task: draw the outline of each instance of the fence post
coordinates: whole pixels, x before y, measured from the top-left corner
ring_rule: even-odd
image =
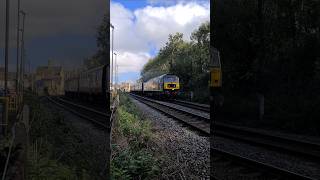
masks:
[[[16,137],[16,141],[15,143],[16,145],[20,144],[22,145],[22,149],[19,159],[21,163],[21,171],[19,175],[17,171],[16,177],[17,176],[23,179],[27,179],[27,157],[28,153],[29,137],[29,117],[30,113],[29,110],[29,106],[25,105],[24,105],[21,113],[19,117],[19,119],[17,123]]]
[[[1,120],[0,125],[1,127],[0,132],[3,136],[7,135],[9,126],[8,121],[8,97],[0,97],[1,103]]]

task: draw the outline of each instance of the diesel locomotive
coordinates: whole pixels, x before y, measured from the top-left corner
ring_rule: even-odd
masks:
[[[156,77],[153,78],[145,82],[144,83],[141,79],[135,84],[132,86],[131,91],[133,93],[140,95],[157,98],[160,99],[168,99],[175,98],[178,94],[180,87],[179,79],[176,75],[170,74],[163,74],[163,75]]]

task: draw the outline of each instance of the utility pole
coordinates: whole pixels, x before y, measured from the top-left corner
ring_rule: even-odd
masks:
[[[17,53],[16,60],[17,58],[16,63],[16,93],[18,93],[19,92],[18,87],[19,89],[18,83],[19,85],[19,61],[20,45],[20,0],[18,0],[18,13],[17,28]]]
[[[118,69],[119,65],[117,63],[116,68],[116,84],[119,90],[118,83],[118,77],[119,79]]]
[[[9,5],[10,1],[8,0],[6,0],[6,22],[5,39],[5,68],[4,81],[5,79],[4,87],[5,93],[4,91],[4,96],[7,96],[7,88],[8,72],[8,63],[9,51],[8,53],[9,47],[9,32],[10,16],[10,3]]]
[[[116,86],[116,71],[117,57],[117,53],[114,53],[115,57],[115,68],[114,72],[115,70],[114,74],[115,72],[114,78],[115,76],[115,88]]]
[[[111,78],[110,76],[111,82],[110,81],[111,87],[112,89],[113,85],[113,55],[114,55],[113,51],[114,47],[114,42],[113,44],[114,40],[114,27],[110,22],[110,25],[112,29],[112,47],[111,52],[112,50],[111,54],[112,52],[112,59],[111,64],[112,62],[111,67]]]
[[[25,52],[24,43],[24,39],[25,23],[25,19],[26,13],[24,11],[20,11],[23,16],[22,31],[22,35],[21,48],[21,52],[20,56],[21,54],[20,60],[21,58],[20,72],[21,84],[21,90],[20,88],[22,95],[21,93],[22,101],[23,103],[23,99],[24,85],[24,60]]]

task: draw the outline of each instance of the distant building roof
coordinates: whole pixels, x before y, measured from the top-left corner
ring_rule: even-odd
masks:
[[[60,66],[39,66],[36,70],[36,74],[47,73],[49,72],[47,71],[49,71],[55,75],[59,75],[62,69],[62,67]]]

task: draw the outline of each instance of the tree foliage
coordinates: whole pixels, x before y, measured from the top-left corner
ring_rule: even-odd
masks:
[[[166,73],[172,73],[178,76],[184,92],[193,91],[205,92],[208,91],[208,82],[209,78],[208,74],[209,68],[208,66],[209,62],[210,31],[210,26],[209,22],[206,22],[201,25],[194,31],[190,37],[191,41],[189,42],[183,40],[183,33],[170,34],[168,38],[168,42],[166,42],[165,46],[160,49],[158,54],[154,58],[149,60],[145,65],[141,73],[144,80],[145,81],[156,76]],[[204,99],[207,99],[204,95]]]
[[[213,43],[215,47],[219,49],[221,55],[223,72],[223,91],[226,96],[229,95],[242,97],[250,94],[259,93],[264,95],[267,101],[270,101],[277,106],[277,109],[284,109],[291,114],[299,113],[305,120],[315,116],[319,117],[318,109],[320,100],[318,94],[320,87],[319,75],[320,51],[319,52],[320,44],[320,2],[313,0],[257,0],[253,1],[249,0],[242,0],[238,1],[230,0],[217,0],[215,5],[216,7],[214,22]]]
[[[110,31],[109,16],[105,15],[100,25],[97,29],[97,35],[96,39],[98,50],[95,54],[88,58],[84,59],[84,64],[87,69],[93,68],[107,63],[108,56],[110,39],[109,37]]]

